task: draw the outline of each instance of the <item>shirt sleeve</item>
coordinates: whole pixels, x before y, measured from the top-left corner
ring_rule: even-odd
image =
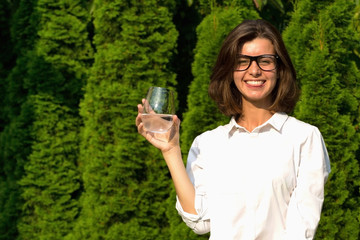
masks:
[[[296,186],[291,196],[286,219],[286,240],[310,240],[314,238],[315,234],[320,218],[322,206],[324,199],[324,186],[330,172],[330,164],[328,155],[324,141],[318,129],[315,126],[314,129],[306,140],[300,145],[300,155],[297,175]]]
[[[195,208],[198,214],[191,214],[184,211],[177,197],[176,208],[178,212],[187,226],[191,228],[195,233],[200,234],[204,234],[210,232],[210,220],[208,214],[207,194],[206,192],[204,166],[205,165],[201,157],[199,146],[199,136],[194,141],[189,152],[186,169],[189,177],[194,186],[195,190]]]

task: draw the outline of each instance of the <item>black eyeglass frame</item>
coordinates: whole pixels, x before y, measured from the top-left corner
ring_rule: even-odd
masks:
[[[244,55],[241,54],[237,56],[238,58],[243,57],[250,59],[250,61],[248,67],[242,70],[238,70],[236,69],[233,71],[244,71],[248,70],[251,65],[253,61],[255,61],[258,67],[263,71],[272,71],[276,69],[277,69],[278,66],[279,56],[274,54],[267,54],[255,56],[252,56]],[[275,64],[276,64],[274,69],[269,70],[265,70],[259,65],[258,60],[261,57],[274,57],[276,61]]]

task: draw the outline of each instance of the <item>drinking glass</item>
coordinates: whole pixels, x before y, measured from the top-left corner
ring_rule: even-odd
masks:
[[[145,128],[147,131],[155,133],[166,133],[172,127],[173,123],[173,116],[175,113],[174,100],[174,96],[173,92],[169,89],[160,87],[150,87],[147,94],[144,104],[143,112],[141,117]]]

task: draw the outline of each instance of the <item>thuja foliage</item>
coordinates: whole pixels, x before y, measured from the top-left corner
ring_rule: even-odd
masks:
[[[38,35],[32,55],[31,62],[27,63],[27,77],[24,82],[24,86],[28,91],[27,102],[32,102],[33,96],[42,95],[51,95],[54,100],[45,98],[34,102],[34,121],[31,127],[30,135],[32,139],[31,152],[24,166],[25,170],[24,176],[20,182],[24,190],[22,196],[25,201],[23,208],[23,216],[18,226],[21,239],[31,239],[35,236],[40,239],[58,239],[68,234],[72,227],[74,219],[77,214],[77,200],[74,194],[79,188],[78,177],[78,169],[75,169],[78,154],[80,117],[77,112],[82,90],[87,74],[87,69],[92,53],[86,27],[88,22],[87,11],[83,1],[62,1],[38,0],[36,6],[36,12],[39,20]],[[64,109],[58,110],[56,105],[63,105]]]
[[[22,188],[21,196],[25,200],[22,209],[22,217],[18,224],[19,234],[19,239],[63,239],[72,229],[74,220],[78,213],[78,202],[75,196],[80,187],[79,178],[80,178],[77,166],[79,140],[77,130],[80,124],[79,118],[73,116],[69,108],[62,106],[51,97],[46,95],[34,95],[29,97],[27,102],[23,106],[24,112],[30,112],[33,118],[30,136],[33,141],[31,148],[31,152],[28,157],[28,161],[24,165],[24,175],[19,182]]]
[[[21,192],[21,189],[18,182],[23,175],[23,169],[26,159],[30,152],[30,147],[32,140],[29,127],[32,122],[33,116],[30,110],[26,108],[24,108],[20,115],[12,119],[11,123],[7,125],[3,132],[1,132],[0,139],[1,179],[0,177],[0,240],[16,239],[18,235],[17,224],[22,213],[22,207],[23,201],[20,196]]]
[[[138,1],[134,0],[128,1],[98,1],[94,2],[93,10],[94,28],[95,32],[94,43],[97,50],[89,79],[86,86],[84,99],[81,103],[81,113],[84,123],[81,148],[80,167],[83,174],[84,191],[81,200],[82,209],[74,231],[66,239],[169,239],[169,227],[164,200],[168,197],[170,190],[170,180],[166,166],[158,151],[147,143],[137,132],[134,121],[137,114],[137,106],[145,96],[148,88],[153,85],[171,87],[175,86],[175,74],[169,70],[169,63],[174,51],[178,34],[172,21],[171,9],[175,6],[173,1]]]
[[[38,83],[37,86],[41,92],[48,92],[69,106],[76,108],[82,95],[82,88],[87,77],[87,69],[92,61],[92,50],[88,37],[87,26],[90,19],[87,8],[86,1],[80,0],[73,1],[63,0],[58,1],[48,0],[38,0],[36,9],[40,17],[40,25],[38,33],[39,37],[36,46],[36,55],[40,56],[45,63],[45,68],[48,63],[52,67],[52,71],[58,73],[57,77],[52,78],[52,81],[43,81]],[[43,74],[40,71],[36,74]]]
[[[29,1],[19,1],[18,6],[9,20],[10,24],[10,40],[12,43],[13,53],[16,57],[16,62],[7,76],[5,80],[5,94],[3,97],[4,100],[3,113],[8,119],[8,121],[20,113],[21,104],[26,100],[27,91],[24,85],[24,81],[27,77],[26,75],[27,63],[30,62],[30,56],[29,52],[34,48],[35,40],[37,37],[38,18],[35,10],[36,2],[35,0],[31,0]]]
[[[5,100],[4,96],[6,95],[7,83],[5,80],[7,75],[10,70],[10,61],[12,53],[12,46],[10,43],[10,23],[9,19],[10,15],[10,5],[7,1],[3,0],[0,3],[0,97],[0,132],[2,132],[5,126],[8,122],[8,118],[5,112]],[[5,213],[4,208],[5,202],[6,200],[2,197],[10,190],[6,183],[5,166],[6,165],[3,159],[3,142],[0,134],[0,192],[0,239],[4,239],[3,238],[7,231],[8,226],[4,223],[5,219],[7,220],[9,216],[2,216],[3,213]]]
[[[360,182],[359,169],[359,158],[356,154],[359,150],[359,129],[360,72],[354,60],[356,58],[352,50],[357,47],[359,36],[352,28],[352,17],[355,6],[352,1],[339,0],[322,2],[314,2],[307,0],[297,1],[290,25],[283,34],[296,67],[302,90],[301,100],[297,106],[295,114],[298,118],[318,126],[324,137],[329,153],[332,170],[326,187],[324,207],[316,239],[359,239],[359,218],[360,214],[359,189]]]
[[[77,158],[77,141],[63,143],[57,139],[54,143],[66,148],[62,153],[54,148],[46,149],[42,142],[38,142],[37,134],[38,128],[45,132],[53,131],[52,113],[40,107],[42,123],[38,123],[39,118],[29,105],[35,104],[33,97],[39,95],[49,95],[54,100],[48,100],[59,105],[66,105],[71,116],[70,121],[76,121],[71,124],[61,118],[65,127],[57,130],[57,135],[51,135],[69,141],[66,136],[76,136],[80,127],[70,127],[70,124],[79,125],[78,106],[81,94],[81,86],[86,78],[87,66],[92,51],[87,36],[87,20],[85,8],[81,1],[56,1],[19,1],[17,9],[11,20],[11,39],[14,45],[14,52],[17,56],[16,63],[6,78],[5,114],[10,121],[1,133],[1,161],[3,168],[4,176],[1,180],[2,186],[0,200],[0,227],[2,239],[14,239],[18,236],[22,239],[29,239],[33,236],[45,239],[51,239],[46,229],[51,229],[55,237],[64,234],[70,229],[57,221],[55,229],[49,226],[55,222],[48,221],[49,225],[40,224],[36,219],[43,221],[55,218],[49,211],[56,205],[58,212],[65,212],[70,208],[64,199],[72,195],[74,188],[67,184],[68,190],[62,192],[53,185],[54,189],[51,197],[57,199],[52,202],[45,198],[38,198],[31,203],[31,198],[39,192],[24,195],[20,194],[29,191],[39,191],[46,195],[49,186],[40,184],[29,169],[51,169],[54,159],[62,157],[71,162]],[[63,173],[57,173],[62,177],[69,173],[68,168],[62,168]],[[45,151],[44,156],[35,154],[39,147]],[[69,218],[64,216],[63,222],[67,222]],[[42,208],[45,204],[49,208],[45,210]],[[38,170],[41,175],[48,174]],[[82,51],[85,47],[87,55]],[[33,106],[35,110],[40,106]],[[45,233],[43,237],[39,232]],[[50,135],[45,137],[50,139]],[[23,185],[19,185],[20,181]],[[54,196],[53,192],[57,192]]]
[[[7,84],[5,80],[6,77],[13,66],[13,47],[11,42],[10,31],[10,15],[11,17],[10,11],[11,7],[9,2],[4,0],[0,0],[0,97],[0,113],[0,133],[8,122],[8,118],[4,110],[4,97],[6,93]]]
[[[9,72],[3,72],[0,85],[3,86],[1,98],[1,116],[5,124],[0,134],[0,227],[0,240],[14,239],[18,236],[17,227],[17,222],[21,214],[22,200],[20,196],[20,187],[18,183],[23,174],[23,168],[26,158],[30,151],[29,148],[31,141],[28,128],[32,121],[32,116],[27,112],[21,110],[21,106],[26,100],[26,91],[24,87],[24,81],[27,77],[27,63],[31,61],[27,53],[33,46],[36,33],[33,29],[37,29],[30,23],[35,22],[34,11],[35,5],[33,1],[20,1],[15,13],[11,16],[9,1],[3,9],[7,15],[10,35],[7,36],[12,43],[11,47],[12,51],[17,57],[15,65]],[[9,50],[10,46],[3,46]],[[20,41],[22,37],[26,38],[22,41]],[[4,0],[1,4],[5,4]]]

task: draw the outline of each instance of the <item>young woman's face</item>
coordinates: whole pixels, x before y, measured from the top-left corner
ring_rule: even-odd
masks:
[[[248,69],[243,71],[234,71],[234,80],[235,84],[242,95],[243,104],[246,104],[246,102],[254,104],[259,107],[268,108],[272,103],[272,99],[271,94],[276,85],[277,77],[277,70],[275,69],[269,71],[265,71],[260,68],[256,62],[257,61],[252,61]],[[256,38],[253,40],[245,43],[242,48],[239,54],[249,56],[270,55],[274,55],[275,53],[274,47],[270,40],[263,38]],[[262,60],[258,59],[259,64],[265,69],[269,63],[267,57]],[[238,64],[241,64],[245,66],[248,59],[244,58],[238,58]],[[243,69],[247,67],[242,67]]]

